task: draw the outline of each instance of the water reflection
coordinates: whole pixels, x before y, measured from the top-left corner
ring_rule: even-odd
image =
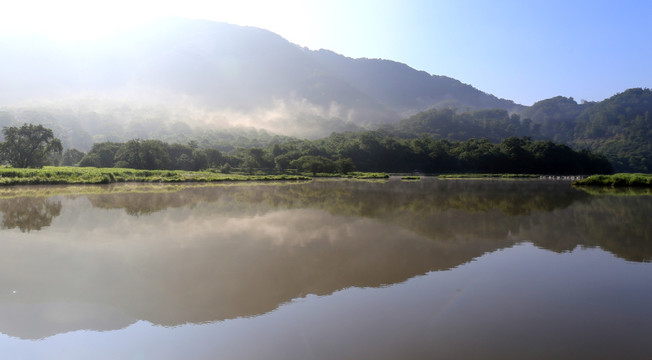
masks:
[[[2,219],[2,229],[9,229],[18,228],[23,232],[29,232],[33,230],[39,230],[50,225],[53,218],[60,214],[62,206],[60,201],[56,201],[40,197],[19,197],[4,200],[0,200],[0,212],[3,214]]]
[[[97,188],[85,195],[48,198],[16,198],[0,200],[3,221],[21,209],[37,209],[51,217],[20,232],[3,231],[0,246],[0,332],[23,338],[35,339],[78,329],[118,329],[140,320],[167,326],[207,322],[265,314],[289,301],[310,294],[325,295],[350,287],[375,287],[399,283],[427,272],[451,269],[490,252],[525,241],[553,251],[566,251],[581,246],[598,246],[631,261],[651,261],[652,230],[649,221],[652,205],[648,197],[593,196],[556,182],[438,181],[428,180],[412,183],[393,181],[378,183],[327,181],[287,185],[193,186],[177,188],[160,187],[149,193],[121,192],[119,187]]]

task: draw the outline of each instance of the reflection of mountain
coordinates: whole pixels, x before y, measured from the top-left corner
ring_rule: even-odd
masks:
[[[347,287],[373,287],[401,282],[428,271],[449,269],[491,250],[511,245],[512,241],[490,242],[469,239],[453,245],[430,240],[396,227],[373,220],[335,216],[319,210],[292,210],[272,211],[255,216],[233,217],[214,216],[215,206],[198,207],[198,213],[183,208],[170,220],[164,213],[138,218],[122,215],[116,219],[101,219],[106,213],[71,203],[86,214],[79,221],[96,223],[95,229],[70,229],[58,240],[55,234],[39,233],[42,237],[27,242],[22,239],[3,239],[3,248],[11,251],[1,253],[0,280],[3,289],[15,289],[16,293],[1,293],[0,298],[0,332],[27,338],[37,338],[84,327],[98,328],[73,317],[66,330],[61,318],[48,312],[53,304],[94,304],[99,313],[88,314],[97,319],[104,313],[112,316],[99,323],[102,329],[112,323],[124,327],[123,319],[144,319],[156,324],[175,325],[191,322],[196,323],[263,314],[292,299],[309,294],[325,295]],[[31,329],[25,329],[25,319],[30,319]],[[4,258],[5,253],[22,255]],[[39,320],[35,314],[43,314]]]
[[[648,197],[595,197],[554,182],[502,182],[440,181],[428,179],[416,183],[393,181],[381,183],[328,181],[289,185],[252,185],[187,187],[178,192],[138,194],[89,195],[61,200],[60,214],[48,229],[32,233],[3,232],[0,247],[0,332],[24,338],[38,338],[76,329],[109,329],[123,327],[140,319],[163,325],[206,322],[265,313],[292,299],[309,294],[325,295],[349,287],[374,287],[398,283],[427,272],[453,268],[484,254],[526,240],[558,252],[581,245],[602,247],[630,260],[650,260],[651,228],[645,215],[652,211]]]
[[[2,219],[2,229],[9,229],[18,228],[23,232],[29,232],[32,230],[39,230],[50,225],[53,218],[59,215],[62,206],[60,201],[54,201],[44,198],[20,197],[16,198],[0,200],[0,212],[4,213]]]
[[[451,240],[463,238],[504,239],[507,233],[535,242],[539,246],[556,251],[572,249],[577,246],[599,246],[623,258],[634,261],[649,261],[652,257],[650,245],[650,226],[644,217],[651,212],[648,197],[617,198],[613,197],[592,197],[586,193],[572,188],[567,183],[532,181],[441,181],[424,178],[421,182],[409,183],[394,181],[384,182],[324,181],[286,186],[235,186],[221,192],[211,187],[189,188],[180,191],[157,194],[118,194],[90,195],[89,199],[94,206],[107,209],[124,208],[128,214],[138,215],[205,202],[215,202],[237,200],[240,205],[237,211],[247,214],[275,209],[318,208],[337,215],[372,218],[401,227],[435,240]]]
[[[212,186],[186,187],[176,192],[140,193],[135,192],[96,194],[87,196],[94,206],[107,209],[124,208],[128,214],[137,215],[147,214],[170,208],[175,208],[203,202],[217,202],[224,196],[238,200],[244,208],[252,209],[253,204],[264,204],[265,209],[290,208],[320,208],[335,214],[377,218],[393,217],[397,213],[408,212],[418,214],[430,214],[455,209],[472,213],[483,213],[496,210],[508,215],[526,215],[534,211],[550,211],[570,206],[573,202],[589,198],[588,194],[573,189],[566,183],[534,181],[463,181],[459,180],[441,181],[426,177],[422,182],[406,183],[397,180],[378,182],[328,180],[297,184],[265,184],[258,186],[233,186],[226,189],[217,189]]]

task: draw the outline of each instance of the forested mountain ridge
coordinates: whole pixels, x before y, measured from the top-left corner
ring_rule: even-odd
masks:
[[[394,61],[375,59],[353,59],[324,50],[314,51],[298,46],[267,30],[201,20],[166,19],[98,41],[69,44],[41,38],[0,38],[0,106],[7,106],[14,117],[30,117],[22,113],[36,110],[68,118],[88,118],[94,112],[123,128],[131,123],[151,121],[153,117],[143,113],[142,107],[168,110],[157,121],[178,121],[212,127],[251,126],[286,135],[316,137],[325,136],[334,131],[344,131],[364,127],[371,129],[381,124],[391,123],[431,107],[455,107],[461,109],[501,108],[511,111],[523,108],[514,102],[497,98],[451,78],[429,74]],[[102,135],[88,130],[91,136]],[[79,108],[91,109],[90,113]]]
[[[436,139],[463,141],[474,138],[498,143],[509,137],[549,140],[606,155],[617,171],[652,172],[650,89],[631,89],[599,102],[581,102],[560,96],[540,101],[528,107],[490,95],[449,77],[429,74],[394,61],[377,59],[352,59],[327,50],[314,51],[298,46],[267,30],[201,20],[166,19],[101,40],[71,45],[40,38],[0,38],[0,127],[20,125],[24,123],[41,124],[52,129],[65,147],[88,151],[98,142],[124,142],[134,139],[157,139],[172,143],[196,142],[200,148],[217,148],[227,153],[238,148],[264,147],[289,140],[283,135],[299,138],[318,139],[336,133],[378,130],[395,139],[413,139],[426,135]]]
[[[510,100],[500,99],[490,94],[485,93],[450,77],[429,74],[423,71],[418,71],[404,64],[389,60],[364,58],[354,59],[342,56],[324,49],[311,53],[315,59],[339,77],[348,80],[365,93],[371,96],[405,117],[414,114],[423,109],[436,108],[457,108],[463,110],[488,109],[504,109],[512,112],[521,110],[525,107]]]
[[[630,89],[599,102],[584,102],[579,104],[573,99],[560,96],[540,101],[527,108],[518,114],[511,114],[504,110],[483,110],[461,113],[451,109],[432,109],[422,112],[403,120],[395,125],[384,126],[383,130],[394,136],[407,137],[417,137],[424,133],[437,138],[455,140],[466,140],[472,138],[486,138],[494,142],[513,136],[521,137],[526,136],[536,140],[550,140],[567,144],[576,149],[587,149],[606,156],[617,171],[652,172],[652,90],[639,88]]]

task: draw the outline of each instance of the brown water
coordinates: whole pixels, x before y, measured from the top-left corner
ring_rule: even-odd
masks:
[[[127,185],[92,187],[50,187],[6,188],[0,190],[0,354],[11,359],[430,359],[615,359],[650,359],[652,347],[652,196],[593,195],[570,187],[566,182],[526,181],[444,181],[427,178],[417,182],[318,181],[288,184],[242,184],[210,186]]]

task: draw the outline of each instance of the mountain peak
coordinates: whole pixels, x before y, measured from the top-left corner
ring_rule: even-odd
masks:
[[[161,95],[159,103],[170,106],[171,99],[210,112],[235,111],[248,117],[253,112],[277,113],[279,119],[323,118],[364,127],[399,121],[405,117],[432,107],[454,107],[462,109],[501,108],[512,112],[521,106],[507,100],[499,99],[449,77],[429,74],[392,60],[345,57],[329,50],[312,51],[292,43],[272,32],[263,29],[209,21],[169,17],[110,37],[76,47],[44,41],[29,43],[16,39],[0,49],[0,77],[4,85],[0,95],[0,104],[8,106],[29,100],[66,100],[83,97],[110,98],[131,98],[135,102],[144,97],[152,104]],[[325,135],[339,128],[324,129]]]

